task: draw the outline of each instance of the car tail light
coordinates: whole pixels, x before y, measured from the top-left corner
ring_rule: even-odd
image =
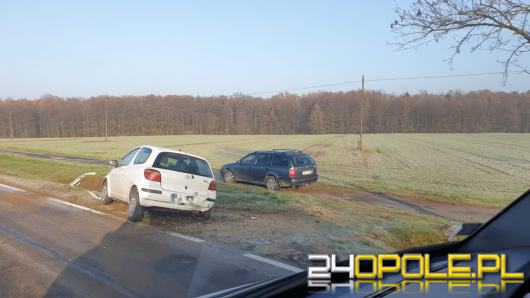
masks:
[[[145,179],[152,181],[159,182],[161,182],[161,174],[159,171],[151,169],[145,169],[144,171],[144,175]]]
[[[292,166],[289,170],[289,176],[290,178],[294,178],[296,175],[294,166]]]
[[[208,190],[212,191],[216,191],[217,187],[217,185],[216,181],[211,181],[209,185]]]

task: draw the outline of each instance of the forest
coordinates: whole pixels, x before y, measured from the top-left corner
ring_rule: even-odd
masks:
[[[301,95],[285,93],[266,98],[254,97],[242,95],[201,97],[172,95],[166,96],[100,96],[88,98],[63,98],[47,95],[37,99],[0,99],[0,138],[59,137],[78,137],[105,136],[106,112],[108,136],[140,135],[215,134],[339,134],[359,133],[362,113],[364,133],[483,132],[530,132],[530,91],[523,93],[507,93],[484,90],[464,93],[453,91],[442,94],[421,93],[396,95],[378,91],[367,91],[365,97],[359,90],[347,92],[318,92]]]

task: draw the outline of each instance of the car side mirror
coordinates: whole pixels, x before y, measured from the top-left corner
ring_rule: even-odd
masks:
[[[238,160],[237,163],[240,164],[241,164],[241,160]]]
[[[118,167],[119,165],[119,164],[117,160],[110,160],[109,163],[110,166],[113,167]]]
[[[453,233],[448,237],[451,242],[457,238],[466,237],[471,235],[482,226],[482,223],[464,223],[460,225],[459,225],[455,228]]]

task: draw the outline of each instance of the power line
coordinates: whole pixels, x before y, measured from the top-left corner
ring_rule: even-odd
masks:
[[[434,79],[452,78],[463,77],[470,77],[483,76],[505,74],[505,72],[485,72],[481,73],[454,74],[448,75],[437,75],[425,76],[405,77],[387,78],[371,79],[366,79],[365,82],[377,82],[390,81],[411,80]],[[360,79],[355,81],[349,81],[334,83],[315,85],[302,87],[277,90],[254,92],[246,94],[249,95],[260,95],[265,94],[278,93],[290,91],[298,91],[318,88],[329,87],[342,86],[349,85],[358,84],[362,82]],[[512,74],[515,73],[520,74],[519,72],[507,72]]]
[[[319,85],[310,86],[295,88],[284,89],[280,90],[266,91],[262,91],[258,92],[248,93],[248,95],[257,95],[273,93],[279,93],[287,91],[297,91],[311,89],[317,88],[328,87],[346,85],[356,84],[362,82],[359,80],[357,81],[351,81],[336,83],[325,84]]]
[[[465,74],[443,75],[424,76],[412,77],[390,78],[375,79],[373,80],[365,80],[368,81],[372,81],[376,82],[381,81],[389,81],[406,80],[410,80],[431,79],[449,78],[464,77],[471,77],[480,76],[495,75],[504,74],[504,72],[486,72],[484,73],[471,73]]]

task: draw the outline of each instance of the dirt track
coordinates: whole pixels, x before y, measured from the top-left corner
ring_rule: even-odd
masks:
[[[335,186],[324,184],[317,184],[307,188],[303,188],[295,190],[289,189],[285,191],[300,191],[310,193],[317,196],[339,198],[352,201],[367,203],[375,205],[412,210],[420,214],[429,215],[451,220],[460,221],[464,220],[471,221],[484,221],[490,218],[494,214],[499,211],[498,208],[460,205],[454,204],[442,203],[417,197],[407,196],[400,197],[380,192],[370,192]]]

